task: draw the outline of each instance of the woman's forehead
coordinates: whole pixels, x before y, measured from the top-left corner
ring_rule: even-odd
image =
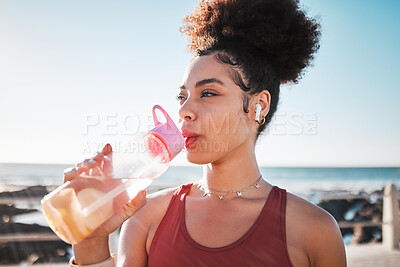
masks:
[[[211,55],[198,56],[193,59],[187,68],[185,73],[183,77],[182,83],[185,87],[192,86],[200,80],[215,78],[217,78],[228,83],[230,79],[229,70],[229,65],[218,62],[214,54],[209,54]]]

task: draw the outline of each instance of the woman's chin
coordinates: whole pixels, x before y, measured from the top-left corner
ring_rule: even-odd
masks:
[[[195,164],[202,165],[207,164],[211,162],[210,157],[207,152],[202,152],[196,151],[196,152],[188,150],[186,153],[187,153],[187,158],[188,162]]]
[[[186,157],[188,161],[189,162],[195,164],[202,165],[212,163],[218,161],[218,159],[220,159],[222,155],[219,153],[212,152],[210,151],[206,151],[192,150],[188,149],[186,152]]]

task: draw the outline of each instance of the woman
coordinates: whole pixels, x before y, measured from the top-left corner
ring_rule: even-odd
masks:
[[[119,214],[108,221],[91,236],[73,247],[75,256],[70,264],[101,266],[113,266],[115,260],[110,255],[108,244],[108,235],[125,221],[122,228],[119,250],[118,266],[310,266],[346,266],[345,252],[340,232],[334,219],[328,213],[314,205],[269,183],[261,177],[254,150],[257,138],[270,122],[277,108],[280,84],[298,81],[304,68],[309,65],[318,47],[320,25],[300,11],[298,0],[223,0],[207,1],[203,0],[191,15],[185,18],[182,32],[189,36],[189,48],[196,54],[186,71],[178,94],[181,129],[186,139],[187,157],[190,162],[204,165],[204,176],[199,182],[165,190],[145,197],[145,191],[141,192],[123,208]],[[73,171],[66,174],[65,180],[73,179],[85,170],[108,159],[112,149],[107,145],[92,161],[86,160]]]

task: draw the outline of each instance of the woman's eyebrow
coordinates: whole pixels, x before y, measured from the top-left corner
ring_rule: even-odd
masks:
[[[195,86],[196,88],[202,86],[206,84],[213,83],[217,83],[223,86],[224,84],[223,82],[218,79],[214,78],[210,78],[208,79],[204,79],[202,80],[197,82]],[[185,85],[181,85],[179,88],[183,90],[187,90],[186,89]]]

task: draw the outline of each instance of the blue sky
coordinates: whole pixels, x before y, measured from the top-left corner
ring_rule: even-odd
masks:
[[[195,1],[184,0],[174,1],[22,1],[0,0],[0,162],[71,163],[78,161],[104,142],[123,142],[129,139],[126,129],[147,129],[151,106],[160,103],[176,120],[178,107],[175,96],[183,74],[192,56],[186,52],[186,38],[177,31],[183,17],[193,9]],[[400,166],[400,87],[397,79],[400,75],[400,36],[399,1],[350,1],[304,0],[303,4],[310,15],[319,16],[322,27],[321,47],[312,66],[298,85],[282,87],[280,104],[269,133],[262,137],[257,145],[258,164],[266,166]],[[182,154],[173,164],[187,164]],[[99,124],[90,127],[86,135],[87,124],[95,121]],[[107,117],[115,117],[107,122]]]

